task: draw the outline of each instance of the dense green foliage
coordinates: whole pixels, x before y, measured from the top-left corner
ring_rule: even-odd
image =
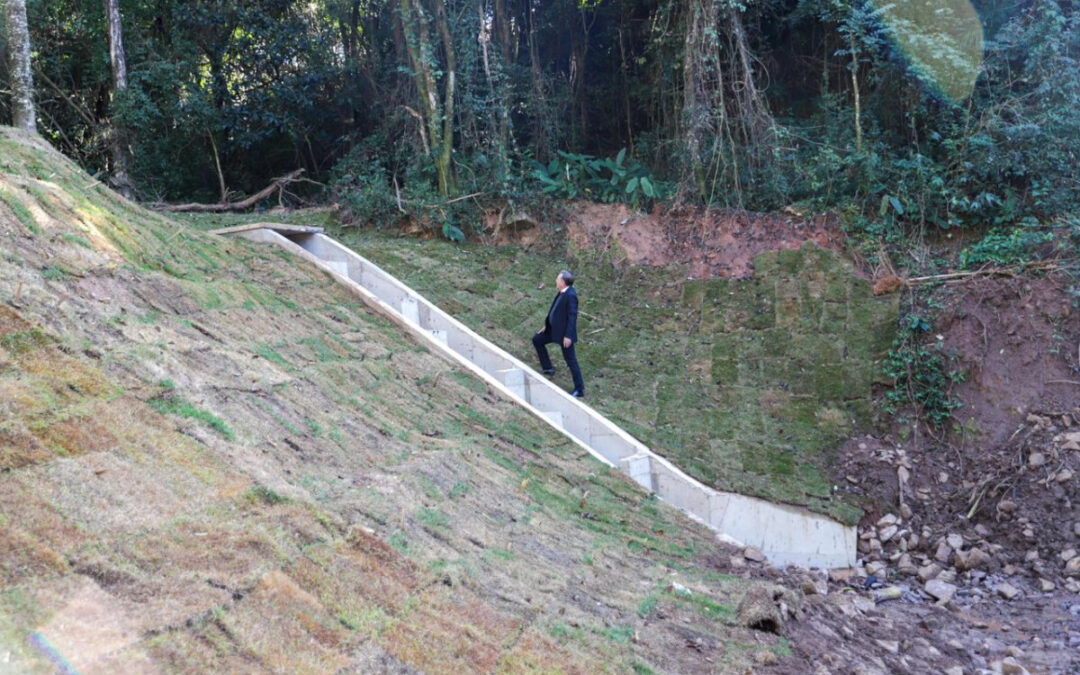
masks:
[[[893,386],[885,392],[884,412],[895,415],[912,410],[923,420],[938,428],[953,416],[951,412],[962,405],[951,394],[952,385],[963,381],[964,373],[955,367],[955,357],[945,349],[940,339],[930,339],[931,324],[926,318],[913,314],[906,317],[892,346],[881,363],[884,374],[892,380]]]
[[[960,227],[1011,228],[1068,214],[1080,202],[1076,150],[1080,137],[1080,13],[1070,0],[975,1],[885,3],[879,0],[680,0],[669,2],[542,0],[313,0],[121,0],[130,85],[124,92],[112,91],[104,8],[100,2],[29,0],[40,128],[51,141],[93,171],[110,172],[109,139],[118,134],[132,158],[131,175],[142,198],[218,200],[226,190],[251,194],[274,177],[302,167],[360,220],[383,222],[418,216],[450,235],[462,234],[463,216],[478,203],[521,203],[542,195],[627,202],[643,208],[665,197],[765,209],[799,202],[846,212],[855,231],[889,242],[911,232]],[[9,101],[0,94],[0,120],[10,119]]]

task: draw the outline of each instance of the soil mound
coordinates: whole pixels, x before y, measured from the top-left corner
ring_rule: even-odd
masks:
[[[766,214],[747,211],[686,206],[659,206],[647,214],[638,213],[625,206],[588,203],[578,203],[568,210],[566,225],[570,245],[576,249],[602,250],[612,249],[623,263],[649,266],[686,265],[692,278],[744,278],[753,275],[753,259],[762,252],[799,249],[808,241],[822,248],[841,250],[845,238],[837,218],[827,215],[809,218],[793,213]]]
[[[946,350],[954,350],[961,368],[966,375],[965,381],[956,386],[954,393],[963,406],[954,413],[966,437],[980,447],[998,446],[1017,433],[1030,413],[1044,414],[1070,413],[1080,400],[1080,315],[1066,289],[1066,280],[1058,278],[1023,279],[1001,278],[983,278],[962,285],[943,295],[943,306],[936,332],[942,335]]]

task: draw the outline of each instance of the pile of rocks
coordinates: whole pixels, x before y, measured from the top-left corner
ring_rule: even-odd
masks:
[[[1080,594],[1080,512],[1065,508],[1060,516],[1075,519],[1071,526],[1071,539],[1053,551],[1040,544],[1039,525],[1027,517],[1014,499],[1001,498],[992,510],[993,518],[976,524],[959,517],[946,531],[934,531],[933,521],[941,527],[942,518],[920,517],[908,503],[902,503],[897,513],[887,513],[872,524],[859,529],[860,569],[852,570],[851,576],[873,577],[881,583],[899,582],[911,585],[914,592],[941,604],[967,599],[973,602],[989,596],[1012,600],[1025,594],[1054,591],[1059,588]],[[1051,491],[1056,495],[1065,495],[1065,488],[1075,489],[1076,471],[1071,467],[1080,464],[1080,431],[1066,431],[1047,438],[1050,442],[1026,452],[1025,465],[1017,470],[1028,475],[1029,483]],[[901,496],[910,495],[922,514],[936,507],[925,489],[911,490],[909,483],[912,465],[901,449],[895,459]],[[1033,415],[1027,419],[1033,428],[1056,432],[1051,419]],[[989,483],[980,496],[977,484],[971,493],[989,501]],[[1021,547],[1029,541],[1031,547],[1018,553],[1016,532],[1020,534]],[[1007,531],[1011,548],[1002,545]],[[833,577],[843,577],[845,572],[836,572]]]

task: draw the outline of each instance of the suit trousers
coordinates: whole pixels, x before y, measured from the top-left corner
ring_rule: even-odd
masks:
[[[575,348],[576,344],[572,343],[569,348],[563,347],[560,340],[559,346],[562,350],[564,359],[571,373],[575,389],[584,395],[584,386],[581,371],[576,357]],[[546,345],[555,341],[551,337],[549,332],[541,332],[534,335],[532,340],[538,356],[542,369],[546,371],[553,370],[553,366],[547,350]]]

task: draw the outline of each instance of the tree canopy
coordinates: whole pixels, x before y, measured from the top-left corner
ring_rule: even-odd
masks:
[[[765,210],[798,203],[848,211],[866,232],[886,238],[912,228],[997,227],[1056,217],[1075,209],[1080,197],[1075,149],[1080,141],[1080,17],[1071,0],[901,0],[656,0],[118,0],[123,36],[111,36],[107,3],[76,0],[26,0],[39,132],[91,171],[127,177],[142,200],[221,199],[230,191],[247,194],[296,169],[331,188],[357,219],[379,221],[466,195],[517,203],[542,194],[649,205],[660,197]],[[114,41],[126,52],[126,87],[116,86]],[[445,233],[458,237],[463,226],[453,208],[441,208]],[[11,122],[17,105],[6,91],[0,97],[0,121]],[[5,59],[0,82],[13,80]]]

